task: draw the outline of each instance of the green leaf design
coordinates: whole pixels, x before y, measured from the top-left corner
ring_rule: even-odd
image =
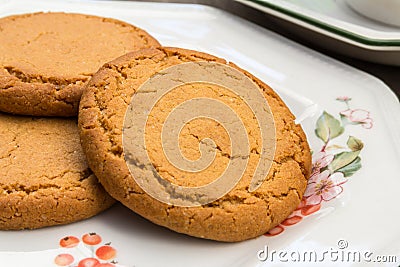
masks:
[[[349,164],[344,167],[337,170],[337,172],[342,172],[345,177],[349,177],[353,175],[356,172],[362,167],[361,163],[361,159],[360,157],[356,157],[356,159]]]
[[[331,172],[332,173],[352,163],[358,156],[360,152],[360,150],[357,151],[343,152],[335,155],[333,160],[329,165],[328,167]]]
[[[335,118],[331,115],[325,111],[324,111],[322,115],[317,119],[315,133],[320,139],[326,143],[330,140],[340,135],[344,132],[344,128],[341,125],[340,121]]]
[[[364,146],[363,142],[359,139],[353,136],[349,136],[347,143],[347,146],[353,151],[361,151]]]
[[[331,150],[344,149],[345,149],[345,147],[338,145],[335,144],[327,146],[325,150],[327,151]]]

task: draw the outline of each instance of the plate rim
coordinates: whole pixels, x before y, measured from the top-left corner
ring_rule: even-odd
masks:
[[[248,5],[281,18],[300,24],[299,22],[303,22],[302,25],[310,29],[317,28],[320,32],[325,34],[329,33],[337,37],[341,37],[345,41],[351,41],[361,45],[377,49],[393,49],[400,50],[400,38],[390,39],[375,38],[360,34],[347,29],[341,28],[335,25],[321,21],[321,20],[307,14],[298,12],[274,3],[268,0],[235,0],[241,3]]]

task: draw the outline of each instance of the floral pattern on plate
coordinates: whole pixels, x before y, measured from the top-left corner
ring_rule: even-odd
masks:
[[[345,145],[334,143],[333,140],[338,137],[344,135],[347,125],[359,125],[367,130],[373,128],[373,121],[370,115],[370,112],[362,109],[351,109],[350,104],[351,98],[346,96],[336,98],[336,100],[345,104],[347,108],[339,112],[339,119],[325,111],[320,115],[316,122],[315,131],[315,135],[324,143],[318,152],[313,152],[312,173],[308,181],[307,187],[302,200],[298,208],[279,225],[269,231],[265,236],[274,236],[283,232],[285,227],[293,225],[301,221],[303,217],[308,216],[320,210],[322,203],[333,200],[343,192],[343,186],[353,174],[357,172],[361,167],[361,162],[360,153],[364,146],[363,142],[359,139],[349,134]]]
[[[58,254],[54,259],[55,266],[82,267],[117,267],[115,259],[117,251],[114,247],[112,247],[110,242],[108,243],[102,244],[102,239],[100,235],[95,233],[87,233],[82,236],[81,240],[74,236],[67,236],[61,239],[59,242],[60,247],[66,250],[62,253]]]

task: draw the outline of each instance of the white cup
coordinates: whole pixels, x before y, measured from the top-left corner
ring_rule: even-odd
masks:
[[[400,26],[400,0],[346,0],[349,5],[356,11],[361,14],[372,19],[388,24],[396,26]]]

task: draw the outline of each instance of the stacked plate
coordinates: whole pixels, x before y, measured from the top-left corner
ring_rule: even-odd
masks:
[[[309,31],[303,31],[309,36],[301,36],[312,42],[317,42],[327,48],[346,55],[378,63],[400,66],[400,28],[371,19],[354,10],[355,6],[348,1],[344,0],[328,0],[324,1],[302,0],[235,0],[237,1],[292,23],[301,26]]]

